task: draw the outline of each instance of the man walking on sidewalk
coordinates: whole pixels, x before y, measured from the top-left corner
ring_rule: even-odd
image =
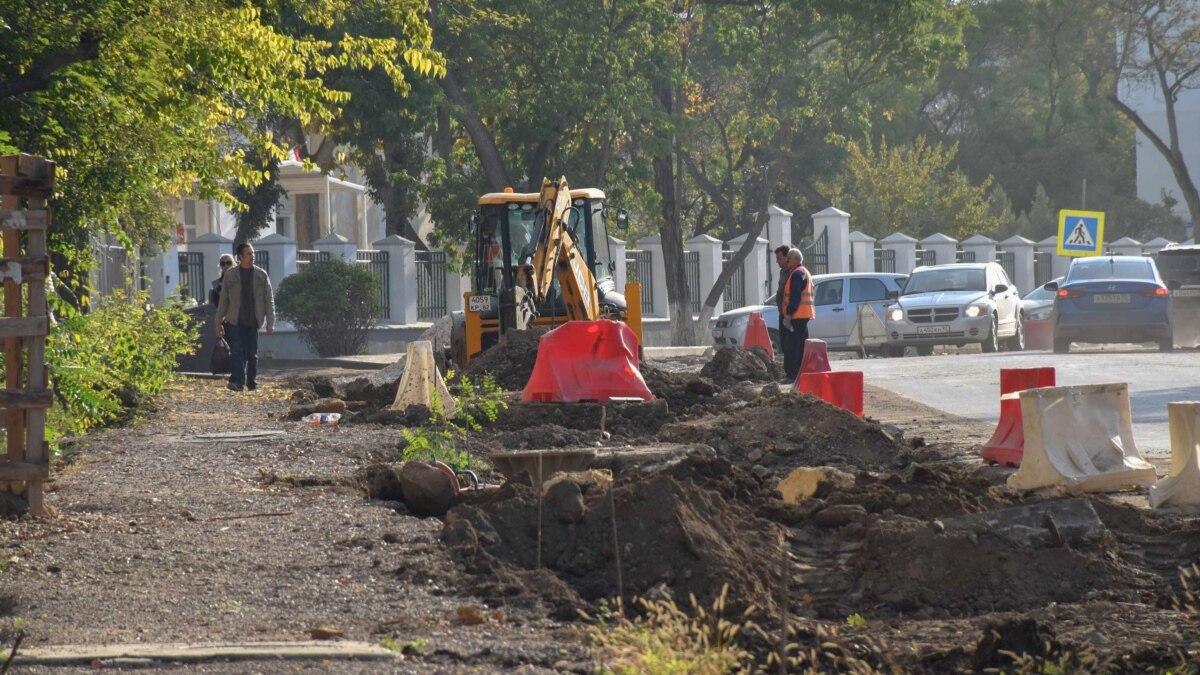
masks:
[[[218,337],[226,337],[224,323],[230,324],[230,334],[227,338],[231,349],[232,372],[227,387],[233,391],[256,390],[258,331],[265,324],[267,336],[274,332],[275,312],[272,287],[267,273],[261,268],[254,265],[255,253],[250,243],[242,243],[237,248],[238,265],[227,270],[222,277],[221,289],[216,318],[216,333]]]

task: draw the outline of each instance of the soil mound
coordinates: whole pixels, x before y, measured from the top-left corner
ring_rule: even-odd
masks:
[[[536,361],[539,338],[550,330],[545,327],[537,327],[522,331],[512,330],[501,336],[497,344],[485,350],[482,354],[471,361],[463,372],[464,376],[474,379],[479,378],[488,373],[501,388],[510,391],[518,391],[523,390],[532,374]]]
[[[805,395],[780,395],[750,403],[739,401],[730,403],[722,413],[664,425],[657,436],[660,441],[678,443],[707,443],[732,462],[745,466],[762,465],[780,477],[798,466],[840,466],[888,468],[905,461],[901,456],[904,448],[876,424],[814,397]]]
[[[777,382],[784,377],[783,369],[773,360],[761,346],[755,346],[748,350],[734,347],[724,347],[717,350],[709,362],[703,366],[700,372],[701,377],[707,378],[719,385],[731,385],[741,381],[762,382]]]
[[[677,415],[688,411],[695,406],[713,402],[714,398],[720,394],[722,390],[712,382],[692,374],[676,373],[642,362],[641,367],[642,376],[656,398],[667,401],[671,411]]]
[[[613,494],[594,486],[582,486],[575,501],[547,499],[543,506],[541,564],[577,595],[578,602],[565,602],[559,584],[521,584],[522,574],[537,568],[538,503],[534,489],[520,480],[510,481],[488,501],[457,506],[448,514],[442,538],[473,573],[509,580],[502,594],[487,599],[498,602],[512,601],[513,596],[538,597],[562,618],[568,618],[578,606],[618,595],[617,564],[613,542],[613,502],[625,599],[638,595],[669,596],[686,603],[691,593],[702,606],[710,606],[728,583],[733,613],[751,605],[774,612],[780,555],[778,530],[739,502],[766,499],[766,488],[757,480],[718,458],[693,455],[669,470],[617,485]]]
[[[993,478],[966,466],[946,464],[938,465],[913,464],[901,471],[880,475],[863,472],[856,474],[853,486],[836,487],[831,483],[821,483],[814,497],[830,505],[845,504],[861,505],[869,513],[884,513],[889,511],[912,518],[927,519],[943,518],[983,512],[1011,505],[1020,499]]]

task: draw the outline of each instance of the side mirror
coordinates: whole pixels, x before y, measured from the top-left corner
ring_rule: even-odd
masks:
[[[1008,290],[1008,286],[1004,284],[997,284],[993,290],[993,294],[1000,294],[1004,293]]]
[[[1059,287],[1058,283],[1054,281],[1050,281],[1043,285],[1043,289],[1050,291],[1057,291]]]
[[[885,299],[890,300],[896,300],[899,296],[899,292],[890,290],[885,292]]]
[[[628,212],[621,208],[613,206],[605,206],[604,211],[605,218],[614,222],[618,230],[625,231],[629,229],[630,225]]]

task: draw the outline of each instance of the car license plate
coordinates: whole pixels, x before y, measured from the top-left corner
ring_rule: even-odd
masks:
[[[1200,297],[1200,289],[1179,289],[1171,292],[1172,297]]]
[[[1096,294],[1094,297],[1094,303],[1099,304],[1128,304],[1131,298],[1130,294]]]
[[[917,334],[937,334],[950,332],[950,325],[942,325],[940,326],[923,326],[917,327]]]
[[[468,301],[468,311],[475,312],[488,312],[493,310],[494,296],[486,295],[472,295]]]

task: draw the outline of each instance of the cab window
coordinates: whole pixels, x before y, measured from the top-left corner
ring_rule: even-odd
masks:
[[[852,278],[849,280],[850,286],[850,303],[857,303],[879,301],[885,300],[886,296],[886,287],[882,282],[876,279],[866,278]]]
[[[837,305],[842,303],[843,289],[842,279],[834,279],[821,282],[816,285],[814,289],[814,301],[816,306]]]

